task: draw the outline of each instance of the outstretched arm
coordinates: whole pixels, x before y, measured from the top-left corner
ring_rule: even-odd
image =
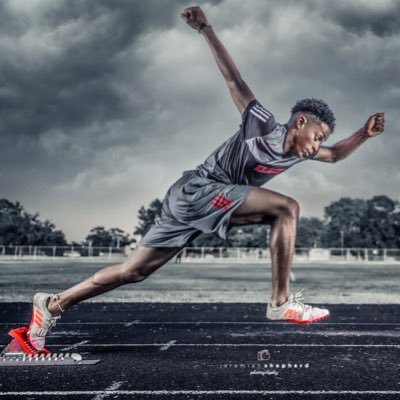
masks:
[[[321,161],[334,163],[347,157],[357,148],[368,139],[372,137],[375,137],[383,133],[384,129],[384,113],[376,113],[367,120],[366,124],[351,136],[337,143],[330,147],[324,146],[320,147],[314,159]]]
[[[236,105],[240,113],[243,114],[247,106],[255,97],[254,95],[242,78],[232,59],[222,43],[221,43],[211,26],[209,26],[206,16],[199,6],[186,8],[182,13],[181,16],[187,23],[192,28],[200,31],[205,38],[210,48],[220,70],[227,84],[234,102]]]

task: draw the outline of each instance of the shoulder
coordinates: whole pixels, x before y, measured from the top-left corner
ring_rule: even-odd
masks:
[[[270,111],[265,107],[256,99],[253,99],[247,106],[242,116],[242,122],[241,127],[243,131],[246,139],[248,138],[266,135],[271,132],[276,128],[277,124],[271,111]]]
[[[263,122],[268,122],[266,121],[272,117],[273,117],[272,113],[268,110],[256,99],[250,101],[242,115],[242,119],[243,121],[250,115],[251,115],[259,119]]]

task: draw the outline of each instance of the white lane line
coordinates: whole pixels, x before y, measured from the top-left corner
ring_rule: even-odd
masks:
[[[172,340],[162,346],[160,349],[162,351],[169,349],[172,345],[175,345],[177,341],[176,340]]]
[[[259,343],[196,343],[198,344],[190,343],[175,343],[170,345],[170,347],[268,347],[337,347],[341,347],[384,348],[400,348],[400,344],[293,344],[281,344]],[[83,344],[78,347],[92,347],[90,348],[99,347],[160,347],[165,346],[165,343],[122,343],[98,344],[93,343],[89,344]],[[60,347],[61,345],[54,344],[49,347]]]
[[[274,322],[264,321],[266,322],[258,321],[247,321],[249,322],[241,321],[175,321],[145,321],[135,320],[133,321],[123,322],[111,321],[107,322],[103,321],[97,322],[58,322],[56,326],[63,325],[123,325],[127,327],[134,325],[217,325],[221,324],[226,325],[265,325],[272,326],[276,325],[295,326],[287,322],[280,322],[272,321]],[[323,322],[316,325],[312,325],[320,327],[327,325],[345,325],[358,326],[356,325],[365,326],[399,326],[400,323],[378,323],[380,322],[373,323],[351,322]],[[0,322],[0,326],[9,325],[23,325],[25,322]]]
[[[129,327],[136,324],[140,323],[140,320],[136,320],[132,321],[126,322],[121,322],[117,324],[122,324],[126,327]],[[109,322],[108,324],[110,324]],[[113,322],[112,324],[114,324]]]
[[[93,390],[94,391],[44,391],[4,392],[0,393],[0,396],[13,396],[48,395],[52,396],[85,395],[100,395],[104,394],[111,395],[238,395],[286,395],[295,394],[303,396],[316,395],[354,394],[355,395],[395,395],[400,394],[400,391],[388,390],[379,391],[377,390],[368,390],[364,391],[354,390],[323,390],[319,391],[305,390],[249,390],[156,390],[152,391],[148,390],[115,390],[106,392]]]
[[[73,349],[79,346],[81,346],[85,345],[90,342],[89,340],[86,340],[82,341],[78,343],[71,345],[67,347],[63,347],[63,348],[59,350],[61,351],[68,351]]]
[[[107,397],[112,395],[113,394],[109,392],[114,392],[122,386],[125,382],[114,382],[106,388],[105,389],[104,388],[105,392],[97,394],[93,399],[94,400],[102,400]]]

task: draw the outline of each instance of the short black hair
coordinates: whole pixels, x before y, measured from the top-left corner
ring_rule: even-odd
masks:
[[[320,99],[312,98],[305,98],[307,99],[298,100],[291,110],[291,114],[293,115],[298,112],[302,112],[309,113],[315,116],[322,122],[326,123],[329,127],[331,132],[333,132],[335,128],[335,123],[336,119],[332,111],[326,102]]]

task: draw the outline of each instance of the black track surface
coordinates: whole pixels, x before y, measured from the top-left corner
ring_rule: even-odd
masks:
[[[0,367],[0,398],[25,399],[129,399],[335,399],[400,399],[400,314],[398,305],[330,305],[332,317],[320,323],[303,326],[266,321],[264,305],[246,303],[224,304],[100,303],[84,303],[66,312],[48,339],[47,347],[56,352],[78,352],[88,359],[101,359],[99,364],[91,366]],[[30,318],[30,303],[0,303],[0,344],[4,347],[9,341],[7,330],[26,324]],[[267,349],[271,358],[266,361],[257,361],[257,353]]]

